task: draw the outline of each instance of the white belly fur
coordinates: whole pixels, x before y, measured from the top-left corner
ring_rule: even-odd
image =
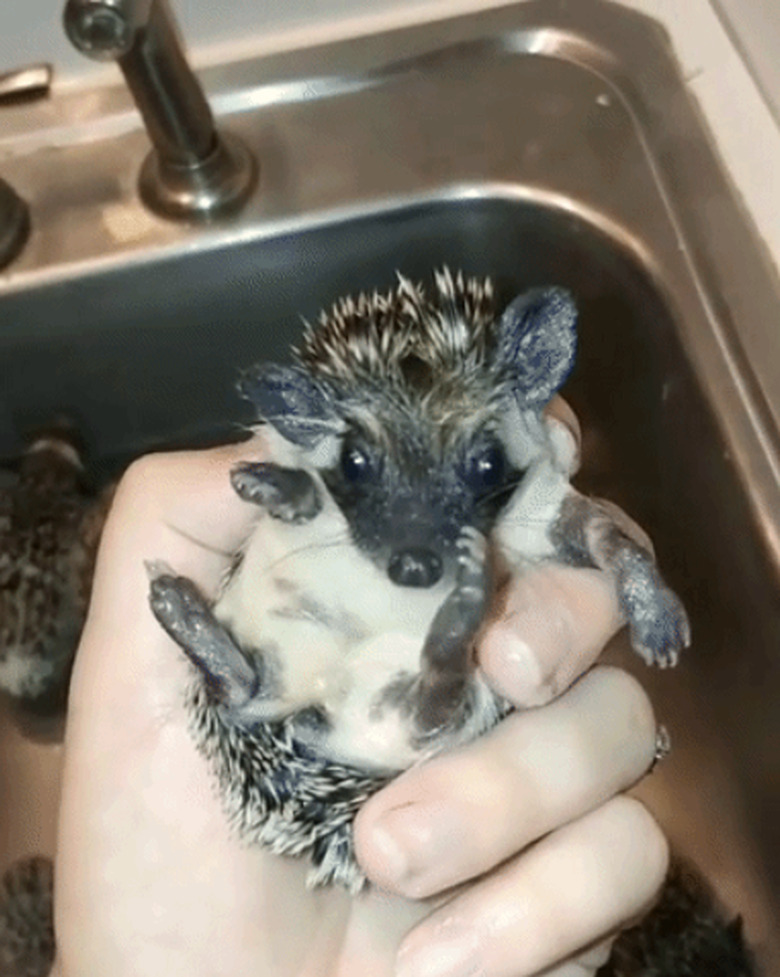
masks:
[[[227,624],[243,649],[275,652],[281,665],[282,696],[272,704],[279,717],[314,704],[325,707],[334,726],[324,746],[331,757],[397,770],[415,760],[409,746],[409,729],[395,711],[387,711],[382,718],[370,718],[371,706],[381,691],[403,673],[419,673],[421,649],[432,619],[453,584],[442,581],[431,589],[399,588],[350,541],[346,521],[333,502],[328,500],[322,513],[309,523],[294,525],[263,518],[247,544],[241,566],[228,583],[214,610],[218,619]],[[328,613],[329,623],[323,623],[320,614],[306,614],[307,602],[314,602]]]

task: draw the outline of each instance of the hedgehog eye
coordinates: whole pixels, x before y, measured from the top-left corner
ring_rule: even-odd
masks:
[[[469,461],[465,474],[466,481],[475,491],[494,489],[503,483],[506,472],[506,459],[502,448],[497,444],[491,444],[472,457]]]
[[[367,481],[371,476],[373,472],[372,466],[367,453],[359,447],[353,444],[345,444],[341,457],[341,469],[344,477],[348,482],[359,483]]]

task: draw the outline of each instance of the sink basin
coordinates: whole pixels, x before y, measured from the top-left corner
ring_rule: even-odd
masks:
[[[396,272],[425,279],[440,264],[492,277],[506,300],[527,286],[553,282],[572,288],[581,309],[579,362],[565,392],[584,425],[584,460],[578,487],[621,503],[650,532],[668,577],[691,611],[695,643],[678,670],[658,675],[636,665],[621,638],[607,651],[650,686],[658,716],[670,729],[675,748],[667,761],[636,789],[661,819],[674,844],[700,864],[733,910],[741,912],[766,974],[780,974],[780,949],[774,924],[780,900],[780,777],[780,727],[780,359],[778,283],[720,168],[662,30],[651,21],[600,0],[530,3],[273,58],[210,69],[202,75],[220,116],[254,149],[261,163],[260,191],[237,219],[203,228],[166,223],[142,210],[135,181],[147,143],[121,89],[69,97],[12,116],[0,149],[3,174],[32,205],[33,230],[26,251],[0,278],[0,459],[18,457],[23,429],[63,410],[79,420],[97,477],[109,477],[133,456],[156,447],[211,443],[233,437],[250,418],[233,390],[238,369],[261,359],[284,360],[307,318],[344,293],[389,286]],[[57,792],[56,744],[30,744],[4,721],[0,794],[16,801],[0,810],[0,869],[24,851],[50,847]]]

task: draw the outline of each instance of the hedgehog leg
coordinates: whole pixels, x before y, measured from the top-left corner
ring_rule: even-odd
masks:
[[[625,529],[630,520],[615,507],[597,500],[588,499],[572,491],[565,499],[550,533],[558,557],[570,565],[595,567],[610,573],[615,580],[619,602],[629,625],[632,647],[647,663],[669,668],[676,664],[681,651],[690,644],[690,625],[681,601],[662,579],[650,549],[633,539]]]
[[[462,716],[466,690],[474,667],[472,659],[473,640],[482,622],[488,601],[490,580],[487,568],[487,546],[485,538],[475,530],[466,528],[458,541],[459,565],[455,587],[441,605],[428,631],[421,655],[421,675],[416,687],[414,714],[417,728],[422,738],[428,738],[444,728],[453,726]]]
[[[162,567],[152,566],[149,602],[153,613],[157,620],[199,670],[220,704],[237,715],[257,700],[263,685],[260,663],[249,660],[223,625],[219,622],[193,582]]]
[[[271,463],[243,462],[231,470],[231,482],[238,495],[245,501],[264,507],[271,516],[287,523],[298,523],[310,521],[320,512],[322,505],[320,494],[311,475],[304,470],[287,468]]]

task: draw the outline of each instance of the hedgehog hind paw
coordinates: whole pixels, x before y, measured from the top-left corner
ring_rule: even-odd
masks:
[[[664,669],[676,666],[682,651],[689,647],[691,640],[691,629],[687,614],[681,602],[672,591],[665,588],[655,592],[652,602],[640,614],[636,614],[630,622],[631,640],[633,647],[646,663]]]
[[[202,675],[207,685],[216,695],[218,701],[232,713],[239,714],[259,696],[262,683],[259,669],[243,652],[226,628],[215,617],[209,605],[192,581],[184,577],[162,573],[153,577],[150,587],[149,601],[153,614],[166,632],[179,646]]]

